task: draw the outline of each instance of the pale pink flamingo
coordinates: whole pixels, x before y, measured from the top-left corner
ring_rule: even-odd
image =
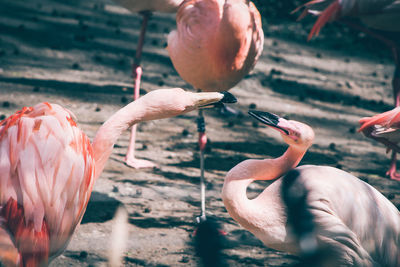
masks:
[[[254,111],[250,114],[269,126],[280,131],[283,139],[289,146],[285,153],[280,157],[273,159],[249,159],[238,164],[227,173],[222,191],[222,198],[226,208],[234,220],[251,232],[267,246],[274,249],[295,254],[300,253],[300,246],[287,223],[288,216],[281,195],[282,181],[281,177],[294,168],[299,173],[295,183],[300,183],[307,191],[307,206],[314,217],[318,246],[328,246],[336,255],[337,266],[381,266],[400,266],[400,214],[395,206],[374,188],[356,177],[342,170],[326,166],[307,165],[296,167],[314,140],[314,131],[307,125],[296,121],[286,120],[270,113]],[[276,180],[255,198],[249,199],[246,194],[246,189],[253,181],[260,180]]]
[[[101,126],[91,144],[89,139],[77,126],[72,113],[56,104],[43,103],[32,107],[22,109],[0,123],[0,262],[7,266],[45,266],[65,249],[75,229],[81,220],[89,200],[94,182],[100,176],[107,161],[120,134],[131,126],[139,122],[171,117],[224,100],[224,93],[194,93],[175,88],[155,90],[134,101],[118,111]]]
[[[263,49],[264,36],[262,28],[261,17],[255,5],[250,0],[185,0],[178,9],[176,18],[177,30],[171,32],[168,37],[168,51],[173,64],[179,75],[196,89],[204,91],[223,91],[231,89],[247,74],[253,69]],[[205,217],[204,182],[204,157],[203,152],[207,142],[204,119],[201,111],[199,111],[198,125],[201,175],[202,213]]]
[[[133,12],[141,14],[143,17],[141,29],[132,68],[134,81],[134,90],[133,99],[136,100],[140,95],[140,85],[142,73],[141,60],[146,31],[148,22],[153,11],[154,12],[175,13],[178,7],[183,0],[115,0],[113,1]],[[125,160],[125,163],[129,166],[137,169],[142,168],[151,168],[156,166],[153,162],[135,157],[135,153],[136,133],[137,127],[135,124],[131,129],[131,135]]]
[[[305,9],[300,17],[304,17],[308,12],[319,16],[308,37],[309,41],[314,35],[318,35],[321,29],[327,22],[337,20],[344,20],[345,23],[352,27],[362,31],[380,40],[390,47],[395,61],[395,70],[392,82],[394,100],[396,107],[400,105],[400,25],[399,21],[400,15],[400,0],[383,0],[379,1],[371,0],[313,0],[299,7],[296,11],[305,6]],[[396,173],[396,152],[392,151],[392,163],[388,175],[393,179],[400,175]],[[353,23],[355,22],[345,21],[346,18],[356,18],[360,20],[361,24]]]
[[[359,131],[363,132],[366,136],[375,140],[383,144],[387,147],[387,151],[391,150],[395,153],[400,153],[399,141],[400,143],[400,107],[397,107],[392,110],[376,115],[372,117],[366,117],[359,120],[361,126]],[[397,173],[396,166],[396,158],[392,158],[390,168],[387,173],[393,179],[400,181],[400,174]]]

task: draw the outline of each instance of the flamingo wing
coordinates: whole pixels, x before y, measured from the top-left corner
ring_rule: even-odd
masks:
[[[25,108],[0,123],[0,216],[3,221],[3,226],[12,236],[24,262],[32,260],[44,260],[48,257],[56,256],[62,252],[83,215],[89,198],[93,183],[93,154],[88,137],[79,130],[69,111],[55,104],[43,103],[31,108]],[[24,259],[25,255],[36,259]],[[36,250],[32,251],[35,246]]]

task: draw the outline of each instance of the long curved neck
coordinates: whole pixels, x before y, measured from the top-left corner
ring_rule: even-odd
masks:
[[[93,141],[93,149],[95,161],[95,180],[99,177],[103,170],[106,163],[112,152],[114,145],[121,134],[121,133],[127,129],[131,126],[141,121],[146,120],[147,114],[146,110],[141,105],[140,99],[131,103],[126,106],[118,111],[107,120],[99,129]]]
[[[256,217],[257,209],[251,202],[254,201],[247,198],[247,188],[254,180],[273,180],[280,177],[293,168],[296,167],[304,155],[307,149],[302,149],[291,147],[290,146],[281,157],[275,159],[253,160],[255,159],[246,160],[237,165],[229,171],[225,179],[222,191],[222,197],[226,208],[231,216],[244,227],[249,226]]]

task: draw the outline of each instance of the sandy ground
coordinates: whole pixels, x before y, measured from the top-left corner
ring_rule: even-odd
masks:
[[[355,32],[350,31],[339,24],[328,26],[321,36],[310,43],[305,42],[310,23],[299,24],[292,19],[275,15],[264,23],[266,37],[264,51],[254,71],[231,91],[240,101],[235,107],[245,114],[250,106],[305,122],[313,127],[316,133],[315,143],[300,164],[331,165],[348,171],[374,186],[399,207],[399,183],[384,177],[390,161],[383,147],[356,132],[358,118],[389,110],[392,106],[391,80],[394,68],[389,52],[383,45]],[[60,104],[74,112],[82,129],[92,138],[100,125],[131,98],[131,60],[139,34],[140,17],[129,13],[107,1],[0,0],[0,116],[5,117],[24,106],[30,106],[43,101]],[[124,165],[123,158],[127,148],[129,133],[124,133],[119,140],[102,176],[95,185],[92,197],[81,225],[64,253],[53,262],[51,266],[105,266],[113,215],[118,205],[124,205],[129,213],[129,237],[128,248],[124,259],[126,266],[197,266],[198,262],[191,246],[196,217],[199,213],[199,160],[196,141],[195,112],[175,118],[140,124],[137,147],[139,156],[156,162],[159,167],[153,170],[133,170]],[[277,133],[258,124],[246,115],[235,119],[222,117],[215,111],[207,111],[207,133],[211,141],[206,153],[207,207],[209,214],[217,216],[227,234],[225,257],[231,266],[286,266],[296,261],[295,257],[266,248],[256,239],[231,219],[225,209],[219,196],[225,172],[243,160],[249,158],[273,158],[283,153],[286,147]],[[174,28],[174,15],[157,15],[150,22],[143,59],[143,93],[158,88],[181,87],[191,89],[175,72],[165,49],[167,33]],[[249,195],[254,196],[269,184],[264,182],[250,185]]]

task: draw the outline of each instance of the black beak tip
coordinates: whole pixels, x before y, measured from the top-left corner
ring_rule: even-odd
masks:
[[[253,110],[249,110],[248,113],[249,115],[262,122],[266,124],[276,124],[280,121],[279,120],[280,117],[272,113],[261,111]]]
[[[221,92],[224,96],[221,100],[220,102],[223,103],[236,103],[237,101],[236,97],[232,94],[226,91],[222,91],[224,92]]]

